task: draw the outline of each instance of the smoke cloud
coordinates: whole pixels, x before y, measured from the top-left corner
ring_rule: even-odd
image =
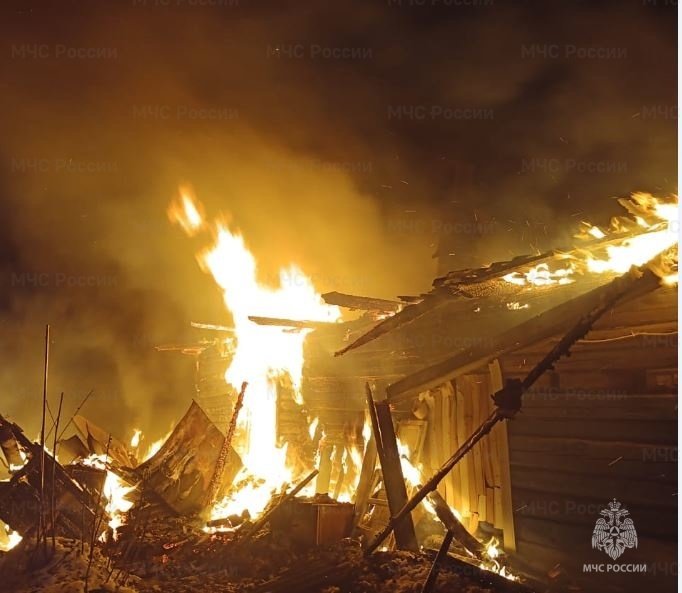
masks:
[[[612,197],[638,190],[665,192],[676,190],[675,9],[664,2],[432,2],[250,2],[246,0],[148,0],[51,3],[31,0],[9,2],[3,22],[3,88],[0,97],[3,139],[0,155],[0,307],[1,331],[0,411],[36,431],[42,379],[42,336],[46,322],[53,326],[50,396],[65,392],[67,414],[91,387],[96,393],[84,413],[126,439],[135,425],[158,437],[186,407],[191,396],[193,360],[179,354],[155,352],[154,345],[193,343],[190,320],[229,324],[219,290],[194,258],[206,239],[188,239],[168,222],[164,211],[182,183],[190,183],[210,216],[222,213],[242,232],[261,265],[263,281],[271,282],[279,267],[295,261],[320,289],[383,297],[423,292],[438,272],[565,243],[581,218],[601,222],[617,212]]]

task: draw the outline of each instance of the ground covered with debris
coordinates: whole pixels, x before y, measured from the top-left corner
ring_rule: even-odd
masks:
[[[420,591],[429,572],[435,553],[428,551],[421,553],[381,551],[364,558],[359,540],[344,539],[332,545],[303,548],[279,531],[264,530],[248,542],[240,543],[232,533],[209,534],[185,519],[167,519],[146,524],[144,533],[122,532],[118,540],[95,547],[91,564],[88,545],[69,538],[58,538],[54,556],[48,541],[49,560],[41,567],[36,567],[36,542],[24,540],[10,552],[0,554],[0,575],[4,591],[15,593],[82,593],[86,591],[102,591],[126,593],[193,593],[197,591],[267,593],[303,591],[331,593],[411,593]],[[433,592],[527,591],[522,585],[452,558],[445,558]],[[89,562],[88,589],[84,587]]]

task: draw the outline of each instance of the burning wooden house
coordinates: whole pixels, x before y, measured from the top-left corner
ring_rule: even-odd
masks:
[[[124,510],[109,507],[111,533],[123,534],[108,541],[126,579],[142,570],[133,550],[152,550],[148,515],[192,519],[196,533],[184,539],[177,532],[150,555],[163,565],[176,556],[216,575],[231,571],[250,576],[265,556],[287,558],[258,583],[254,591],[320,590],[330,586],[369,592],[367,567],[390,550],[412,552],[400,562],[423,562],[417,579],[425,591],[476,586],[499,591],[551,586],[559,590],[608,590],[598,567],[623,556],[645,579],[632,584],[629,568],[607,583],[619,590],[640,590],[648,577],[669,571],[672,580],[676,548],[674,524],[661,520],[676,513],[675,396],[677,385],[676,238],[669,228],[676,205],[641,194],[623,202],[634,218],[620,220],[607,232],[588,226],[580,248],[526,256],[480,268],[455,271],[435,280],[430,293],[390,300],[331,293],[320,296],[297,268],[283,271],[279,290],[258,284],[255,261],[240,236],[218,225],[214,248],[202,255],[202,263],[222,288],[233,326],[197,325],[205,340],[181,349],[197,357],[196,400],[160,449],[141,463],[126,457],[138,444],[111,447],[112,438],[81,421],[78,425],[83,456],[99,455],[99,468],[132,486],[136,502]],[[190,235],[207,226],[188,195],[170,213]],[[323,558],[291,557],[292,542],[305,549],[337,550]],[[257,548],[267,525],[279,552]],[[342,310],[356,311],[356,319],[342,321]],[[96,508],[105,488],[94,490]]]

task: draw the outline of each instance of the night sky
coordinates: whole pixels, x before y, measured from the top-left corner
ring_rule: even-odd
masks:
[[[153,351],[154,344],[193,341],[189,320],[230,323],[212,280],[199,269],[194,255],[206,242],[188,239],[168,222],[165,211],[180,184],[190,184],[210,215],[222,214],[244,234],[269,279],[281,265],[296,261],[321,289],[384,297],[423,292],[444,269],[477,265],[568,242],[581,219],[603,223],[620,211],[613,198],[640,190],[664,195],[676,191],[676,9],[672,1],[506,2],[501,0],[290,2],[237,0],[5,1],[0,9],[2,33],[0,196],[0,410],[33,430],[41,386],[42,333],[49,322],[53,332],[52,394],[65,390],[68,410],[92,387],[98,395],[86,412],[115,431],[135,424],[162,433],[188,403],[189,361]]]

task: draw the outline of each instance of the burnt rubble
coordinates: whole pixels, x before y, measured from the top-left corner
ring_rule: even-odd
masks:
[[[79,458],[64,467],[46,453],[46,476],[55,473],[54,490],[48,489],[45,499],[55,501],[55,548],[49,555],[36,559],[39,538],[39,446],[26,438],[19,426],[0,417],[4,445],[23,466],[12,465],[11,480],[0,483],[0,519],[23,535],[23,540],[8,552],[0,552],[0,577],[11,591],[26,592],[57,586],[70,590],[138,592],[249,591],[256,593],[293,591],[358,592],[397,592],[420,591],[429,574],[445,529],[432,529],[421,551],[381,550],[367,557],[361,548],[365,537],[354,527],[356,511],[353,504],[338,502],[325,494],[307,497],[299,492],[317,473],[317,469],[287,491],[274,494],[266,510],[256,519],[246,513],[211,522],[195,494],[203,490],[196,485],[207,481],[215,464],[196,464],[177,452],[190,450],[214,458],[222,437],[195,403],[154,457],[139,465],[120,443],[103,445],[99,440],[105,432],[88,422],[76,422],[81,448],[99,460],[97,464]],[[432,591],[526,591],[528,587],[465,561],[455,553],[441,560]],[[112,475],[129,487],[128,497],[133,503],[114,530],[107,525],[112,517],[103,485]],[[220,491],[228,489],[240,461],[233,459],[225,465]],[[114,460],[106,452],[118,450]],[[52,525],[48,522],[46,529],[52,534]]]

